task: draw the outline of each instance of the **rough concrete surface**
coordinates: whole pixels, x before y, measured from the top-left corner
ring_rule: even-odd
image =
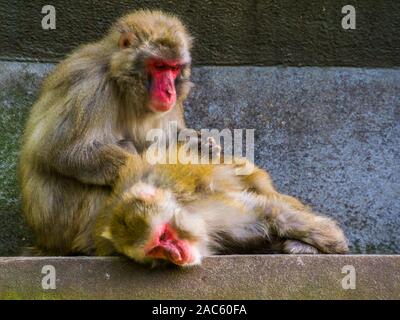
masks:
[[[203,0],[92,0],[78,1],[56,0],[16,1],[0,0],[0,20],[2,24],[0,31],[0,58],[25,59],[48,61],[58,60],[75,47],[86,42],[99,39],[116,19],[126,13],[139,8],[161,9],[178,15],[188,26],[195,39],[194,56],[195,63],[205,65],[287,65],[385,67],[400,66],[400,45],[400,2],[396,0],[377,1],[373,0],[278,0],[221,0],[217,1]],[[41,12],[43,5],[52,4],[56,10],[56,30],[43,30],[41,22],[44,16]],[[356,30],[346,30],[342,29],[342,7],[351,4],[356,8]]]
[[[349,237],[352,253],[400,253],[400,245],[400,70],[396,69],[239,67],[200,67],[193,70],[193,81],[196,85],[187,104],[186,116],[190,127],[201,128],[238,128],[255,129],[256,146],[255,155],[256,163],[270,172],[277,187],[281,191],[298,197],[318,211],[336,218]],[[19,194],[15,178],[15,166],[19,148],[19,139],[24,120],[36,95],[43,76],[53,67],[49,64],[34,64],[0,62],[0,255],[16,255],[20,247],[29,243],[29,235],[19,216],[20,207]]]
[[[286,255],[254,256],[227,256],[206,258],[201,266],[184,269],[172,266],[165,269],[150,269],[121,258],[88,258],[84,257],[60,258],[0,258],[0,299],[400,299],[400,256],[342,256],[332,255],[302,256]],[[42,289],[42,279],[49,271],[42,272],[42,268],[49,265],[55,267],[56,290],[46,290]],[[355,289],[343,289],[347,288],[354,283]]]

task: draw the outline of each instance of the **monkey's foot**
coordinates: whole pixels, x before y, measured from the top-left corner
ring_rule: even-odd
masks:
[[[341,254],[349,252],[347,240],[342,231],[336,223],[336,222],[329,218],[325,217],[318,216],[315,218],[314,225],[310,229],[307,236],[300,240],[312,245],[316,247],[324,253]]]
[[[283,252],[289,254],[316,254],[320,253],[318,249],[310,245],[300,241],[294,240],[285,240],[283,244]]]

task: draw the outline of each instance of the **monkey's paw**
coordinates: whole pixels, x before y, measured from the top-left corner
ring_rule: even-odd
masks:
[[[323,217],[316,217],[315,226],[311,230],[306,238],[301,240],[310,244],[318,248],[321,252],[326,253],[333,253],[342,254],[349,253],[348,244],[347,240],[342,231],[335,221],[329,218]]]
[[[208,154],[211,158],[212,159],[219,159],[221,154],[221,146],[217,144],[214,138],[212,137],[208,137],[206,142],[203,145],[202,143],[200,152],[204,152],[203,149],[204,147],[205,152],[206,155],[208,149]]]
[[[215,139],[212,137],[207,137],[206,139],[202,139],[200,134],[199,132],[197,137],[192,137],[186,142],[190,145],[188,146],[193,146],[198,148],[198,154],[199,154],[201,158],[209,159],[211,162],[213,158],[214,159],[219,160],[221,155],[221,150],[222,150],[220,145],[216,143]]]

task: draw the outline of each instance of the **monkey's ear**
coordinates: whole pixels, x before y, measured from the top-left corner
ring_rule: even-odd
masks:
[[[109,226],[105,227],[105,228],[101,234],[101,237],[106,238],[104,239],[112,240],[112,236],[111,231]]]
[[[118,45],[121,49],[124,49],[129,47],[134,43],[136,39],[135,35],[131,32],[126,31],[121,33]]]

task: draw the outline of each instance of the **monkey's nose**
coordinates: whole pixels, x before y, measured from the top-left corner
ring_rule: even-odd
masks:
[[[166,93],[169,99],[174,93],[174,90],[171,88],[167,88],[166,91]]]

